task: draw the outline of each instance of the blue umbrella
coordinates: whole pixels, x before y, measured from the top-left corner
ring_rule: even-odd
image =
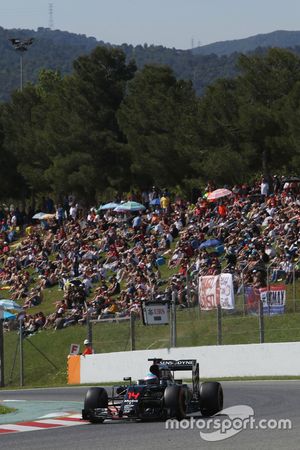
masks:
[[[114,211],[119,212],[134,212],[144,210],[146,209],[145,206],[137,202],[132,201],[128,201],[128,202],[121,204],[117,207],[114,210]]]
[[[204,241],[204,242],[200,244],[199,249],[207,248],[212,247],[213,247],[217,246],[221,244],[221,241],[220,241],[216,239],[209,239],[211,240]]]
[[[3,319],[6,320],[11,320],[16,318],[16,315],[11,313],[7,311],[4,311],[3,314]]]
[[[6,310],[18,310],[20,311],[24,309],[18,304],[14,301],[9,299],[1,299],[0,302],[0,308]]]
[[[114,202],[110,202],[106,204],[105,204],[101,206],[100,206],[99,210],[105,210],[114,209],[119,206],[119,204]]]

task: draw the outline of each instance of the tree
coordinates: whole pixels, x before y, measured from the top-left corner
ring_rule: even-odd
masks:
[[[237,94],[237,85],[235,80],[228,80],[220,79],[207,89],[206,93],[199,101],[199,113],[198,120],[201,131],[202,139],[202,158],[198,165],[198,170],[202,180],[206,182],[211,178],[218,184],[224,184],[230,182],[238,183],[244,181],[248,168],[248,156],[242,146],[239,124],[239,100]]]
[[[195,93],[190,82],[177,81],[171,69],[167,67],[153,66],[145,66],[128,85],[128,93],[121,106],[117,116],[121,129],[126,136],[132,161],[131,168],[132,184],[141,187],[147,187],[151,184],[164,185],[171,187],[181,183],[186,178],[190,177],[193,172],[192,155],[197,146],[196,116],[197,104]]]
[[[238,78],[238,91],[240,106],[239,110],[241,134],[246,141],[251,144],[255,152],[255,158],[260,157],[262,162],[262,170],[265,177],[269,177],[270,168],[279,168],[283,159],[287,157],[286,151],[291,151],[286,144],[288,140],[286,136],[286,121],[281,114],[282,109],[287,98],[294,86],[300,79],[300,59],[291,52],[276,48],[271,50],[265,55],[241,56],[239,62],[242,73]]]
[[[294,102],[297,102],[297,92],[294,87],[299,83],[300,73],[300,59],[292,53],[284,50],[272,49],[267,54],[253,55],[242,55],[239,62],[240,74],[236,80],[219,80],[209,87],[205,95],[200,101],[200,121],[204,126],[202,127],[206,151],[203,158],[203,168],[216,176],[216,180],[225,180],[227,172],[228,180],[243,181],[245,177],[255,173],[262,172],[265,177],[269,177],[270,171],[279,170],[288,165],[288,161],[292,161],[296,147],[296,143],[291,133],[292,128],[289,124],[294,123],[292,133],[296,133],[296,118],[292,111]],[[221,159],[224,163],[216,164]],[[235,167],[234,173],[229,169]],[[214,169],[219,165],[218,171]],[[232,164],[226,164],[232,160]]]
[[[55,192],[57,197],[62,197],[65,193],[72,192],[78,199],[93,198],[95,188],[94,184],[97,177],[96,169],[93,167],[93,163],[91,155],[78,152],[74,152],[67,155],[59,155],[53,158],[51,166],[45,171],[45,176],[48,181],[54,193]]]
[[[123,149],[123,137],[119,129],[116,118],[116,112],[124,96],[127,81],[134,75],[135,65],[131,62],[126,65],[125,56],[120,50],[98,47],[88,56],[79,57],[74,63],[74,76],[64,78],[63,91],[60,96],[61,101],[58,108],[64,124],[62,133],[57,133],[57,117],[52,116],[49,121],[50,139],[57,149],[57,136],[60,140],[60,148],[48,172],[48,178],[54,175],[56,165],[68,160],[71,154],[75,152],[77,161],[79,154],[86,155],[88,159],[84,159],[84,164],[90,163],[89,180],[89,189],[84,185],[86,181],[84,177],[80,178],[82,185],[79,190],[79,179],[73,179],[74,183],[73,189],[79,191],[93,202],[97,191],[103,190],[108,186],[117,186],[121,184],[127,159]],[[57,185],[57,179],[52,178],[52,186]]]
[[[18,172],[32,192],[42,191],[47,188],[43,175],[48,163],[47,157],[43,147],[43,140],[39,139],[44,125],[45,116],[37,113],[42,104],[42,100],[33,85],[27,85],[22,92],[15,92],[12,97],[12,101],[4,105],[2,117],[5,131],[4,140],[4,145],[5,149],[10,155],[16,159]]]
[[[296,82],[293,88],[287,97],[281,110],[281,119],[285,127],[285,137],[283,145],[287,148],[286,154],[287,156],[284,160],[284,168],[290,173],[299,174],[300,168],[300,82]]]
[[[15,197],[22,197],[22,186],[24,182],[23,178],[18,174],[17,169],[17,161],[14,154],[7,149],[4,144],[5,136],[5,127],[3,121],[3,116],[4,110],[3,106],[0,106],[0,166],[1,188],[1,199],[5,199]]]

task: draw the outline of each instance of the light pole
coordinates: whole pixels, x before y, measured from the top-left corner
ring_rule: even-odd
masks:
[[[16,51],[19,52],[20,56],[20,90],[22,93],[23,87],[23,55],[25,51],[27,51],[29,46],[32,45],[34,39],[30,38],[26,40],[22,40],[18,38],[10,38],[9,40]]]

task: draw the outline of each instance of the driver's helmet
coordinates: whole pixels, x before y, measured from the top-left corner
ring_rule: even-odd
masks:
[[[159,381],[158,377],[152,373],[150,372],[149,372],[144,379],[144,381],[148,384],[157,384]]]

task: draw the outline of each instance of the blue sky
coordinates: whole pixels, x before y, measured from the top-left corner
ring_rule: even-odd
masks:
[[[193,38],[194,46],[199,44],[203,45],[217,41],[243,38],[260,33],[266,33],[276,30],[300,30],[300,0],[121,0],[52,0],[53,10],[54,28],[93,36],[100,40],[114,44],[128,43],[134,45],[146,43],[181,49],[191,48]],[[0,26],[7,28],[23,28],[36,29],[40,27],[47,27],[49,23],[49,0],[0,0]]]

